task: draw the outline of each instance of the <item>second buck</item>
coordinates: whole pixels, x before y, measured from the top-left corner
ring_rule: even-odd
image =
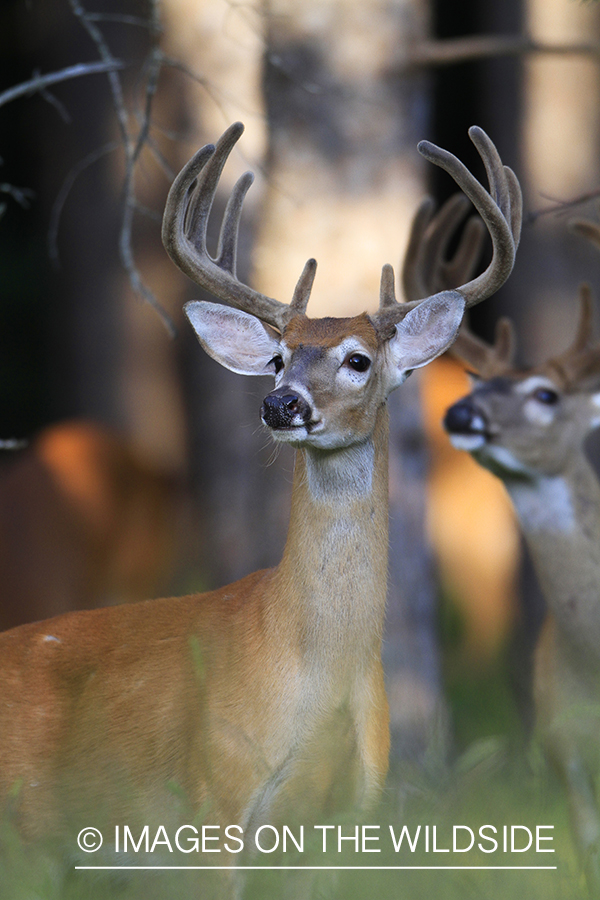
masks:
[[[387,397],[411,372],[444,352],[454,340],[466,308],[493,294],[510,274],[519,237],[521,206],[519,184],[480,128],[470,132],[489,175],[488,193],[454,156],[425,142],[420,148],[425,157],[446,169],[472,200],[493,236],[494,255],[486,272],[461,287],[409,303],[396,302],[392,267],[382,269],[380,311],[351,318],[309,319],[305,312],[317,264],[309,260],[288,306],[239,283],[235,273],[237,233],[242,201],[252,179],[248,173],[236,185],[226,210],[216,260],[206,250],[206,225],[222,168],[243,128],[234,124],[214,146],[201,149],[174,181],[166,206],[162,239],[178,267],[223,303],[193,302],[185,309],[204,349],[223,366],[245,375],[273,374],[276,387],[264,399],[260,417],[274,439],[297,447],[289,531],[281,564],[208,594],[73,614],[0,635],[0,788],[4,797],[19,783],[16,805],[23,829],[30,835],[63,820],[67,809],[78,826],[91,801],[113,821],[177,818],[173,783],[195,813],[204,806],[211,824],[240,824],[248,840],[261,824],[312,820],[348,806],[368,807],[378,798],[386,773],[389,741],[387,705],[380,656],[387,581],[388,439]]]
[[[466,332],[460,334],[452,351],[480,375],[471,394],[450,407],[443,422],[454,446],[470,452],[479,463],[501,478],[513,502],[549,611],[535,652],[534,693],[537,723],[542,739],[566,783],[573,828],[593,895],[600,893],[600,820],[594,782],[599,771],[600,715],[600,485],[583,449],[587,435],[600,424],[600,345],[592,339],[592,301],[589,289],[583,285],[580,292],[581,314],[575,339],[567,351],[532,369],[518,369],[513,365],[514,337],[510,320],[499,321],[493,346]]]

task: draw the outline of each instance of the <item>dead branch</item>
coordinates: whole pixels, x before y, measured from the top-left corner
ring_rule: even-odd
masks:
[[[30,205],[30,201],[34,196],[34,192],[26,188],[18,188],[15,186],[8,183],[0,183],[0,193],[8,195],[24,209],[28,209]]]
[[[524,218],[523,225],[533,225],[540,218],[550,215],[560,216],[571,212],[575,208],[583,205],[595,199],[600,198],[600,187],[569,200],[560,200],[548,197],[542,198],[549,200],[551,204],[543,209],[529,212]]]
[[[147,25],[150,36],[150,48],[142,69],[146,73],[145,94],[145,110],[136,135],[133,130],[125,101],[123,86],[118,71],[111,67],[108,71],[109,85],[125,158],[125,174],[123,190],[123,209],[119,239],[119,255],[133,289],[153,307],[171,335],[175,335],[175,327],[172,319],[145,283],[136,265],[132,241],[133,224],[137,204],[135,190],[136,169],[142,150],[147,144],[151,126],[152,104],[156,93],[163,57],[159,42],[162,31],[159,14],[159,0],[152,0]],[[95,44],[103,61],[108,65],[115,61],[98,23],[104,21],[104,17],[88,12],[79,0],[69,0],[74,14]]]
[[[71,169],[64,180],[53,204],[47,238],[49,257],[57,269],[60,263],[57,240],[61,214],[65,203],[72,188],[78,176],[93,164],[104,156],[116,150],[121,146],[120,142],[114,141],[106,144],[89,154]]]
[[[28,446],[28,441],[24,440],[14,439],[0,439],[0,450],[14,451],[22,449]]]
[[[45,90],[50,86],[68,80],[85,75],[110,72],[124,68],[124,63],[111,57],[111,59],[106,61],[90,63],[83,63],[68,67],[59,71],[45,75],[37,75],[29,80],[0,93],[0,107],[20,97],[27,96]]]
[[[424,41],[407,50],[406,54],[400,65],[401,71],[409,71],[415,69],[442,67],[466,62],[505,57],[514,57],[529,54],[537,54],[567,56],[585,56],[600,60],[600,42],[593,41],[570,44],[559,44],[537,41],[525,35],[491,36],[482,35],[440,40]]]

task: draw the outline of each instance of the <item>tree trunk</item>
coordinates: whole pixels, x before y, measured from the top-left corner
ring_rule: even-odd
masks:
[[[417,141],[424,136],[428,83],[423,77],[393,77],[392,72],[406,45],[425,34],[427,24],[425,3],[338,2],[270,0],[267,9],[268,32],[264,79],[270,137],[269,184],[256,256],[256,284],[269,295],[288,299],[306,258],[316,255],[320,267],[309,307],[310,315],[351,315],[377,306],[381,264],[398,262],[412,215],[422,194],[423,167],[416,152]],[[424,525],[426,452],[420,420],[418,378],[414,378],[391,399],[391,447],[390,584],[384,657],[391,710],[393,760],[421,755],[441,707],[439,665],[434,626],[436,587]]]

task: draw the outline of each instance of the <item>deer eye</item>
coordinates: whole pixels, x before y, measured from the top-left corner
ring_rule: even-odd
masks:
[[[275,374],[278,374],[284,367],[283,358],[279,355],[275,355],[270,361],[268,365],[273,364],[275,370]]]
[[[559,395],[553,390],[546,388],[539,388],[532,394],[535,400],[546,405],[553,405],[557,403],[559,399]]]
[[[359,353],[355,353],[346,360],[349,367],[358,372],[365,372],[369,367],[371,363],[370,359],[366,356]]]

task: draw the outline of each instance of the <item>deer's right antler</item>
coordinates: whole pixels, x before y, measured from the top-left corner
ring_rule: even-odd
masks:
[[[579,286],[580,314],[576,333],[572,343],[568,350],[554,360],[555,368],[560,369],[569,383],[576,383],[583,379],[596,376],[600,369],[600,343],[594,341],[593,332],[593,320],[594,300],[591,287],[584,283]],[[595,221],[588,219],[571,219],[568,223],[569,230],[585,238],[600,250],[600,225]]]
[[[289,319],[305,312],[316,269],[316,262],[312,259],[307,262],[295,290],[292,303],[286,304],[269,297],[240,282],[236,275],[237,242],[240,217],[244,198],[255,176],[247,171],[235,184],[224,215],[216,258],[212,258],[207,251],[206,240],[208,220],[222,170],[234,146],[243,132],[244,126],[238,122],[228,128],[216,144],[202,147],[184,167],[174,181],[168,195],[162,224],[162,239],[169,256],[182,271],[203,288],[225,303],[253,314],[263,321],[282,332]]]

